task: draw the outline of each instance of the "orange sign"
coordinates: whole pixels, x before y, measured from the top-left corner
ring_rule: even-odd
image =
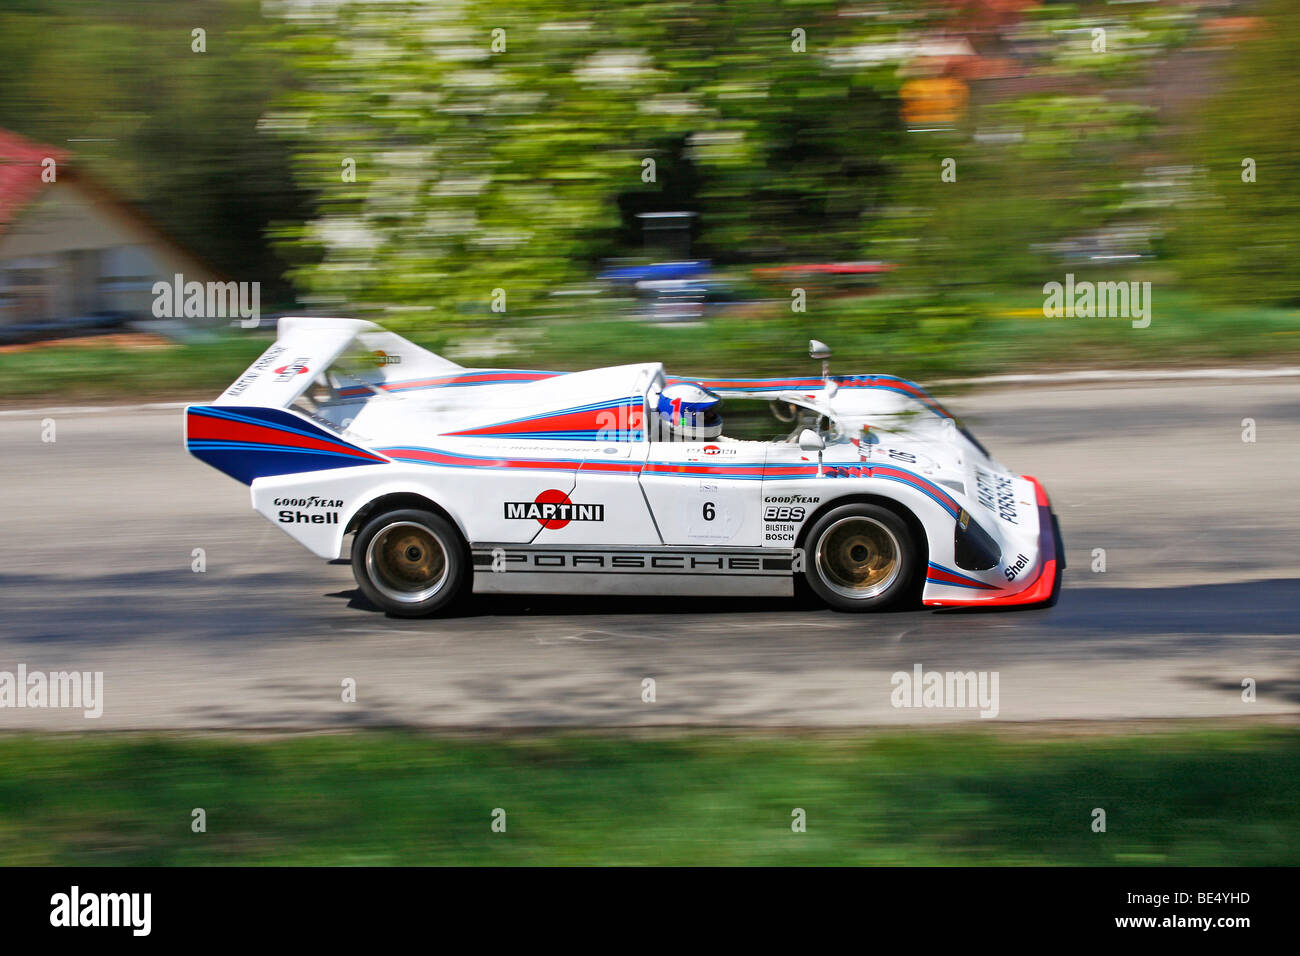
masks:
[[[967,84],[962,80],[951,77],[929,77],[909,80],[899,89],[903,104],[902,115],[908,125],[914,127],[949,125],[955,123],[965,114],[969,96]]]

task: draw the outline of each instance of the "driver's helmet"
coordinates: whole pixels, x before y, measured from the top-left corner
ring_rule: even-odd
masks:
[[[673,440],[686,441],[712,440],[718,437],[722,432],[721,401],[719,396],[697,384],[691,383],[679,383],[664,388],[658,398],[656,409],[660,421]]]

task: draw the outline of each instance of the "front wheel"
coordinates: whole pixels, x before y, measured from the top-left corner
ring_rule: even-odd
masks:
[[[457,530],[445,519],[431,512],[415,509],[402,509],[378,515],[366,523],[355,540],[352,557],[354,575],[362,591],[371,602],[391,614],[404,617],[417,617],[431,614],[450,604],[463,590],[469,566],[467,551]]]
[[[898,601],[914,590],[922,552],[906,523],[895,513],[881,506],[865,503],[852,503],[833,508],[818,520],[805,539],[808,557],[805,570],[808,586],[826,603],[839,611],[860,611],[880,609]]]

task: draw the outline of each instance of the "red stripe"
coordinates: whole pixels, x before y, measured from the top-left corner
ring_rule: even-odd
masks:
[[[758,389],[821,388],[826,384],[822,379],[806,378],[808,379],[766,380],[703,380],[698,383],[705,387],[713,389],[745,388]],[[672,378],[670,382],[692,381],[688,379]]]
[[[918,478],[910,473],[886,466],[874,466],[869,470],[873,475],[879,473],[887,474],[900,478],[908,483],[918,487],[925,487],[940,496],[944,502],[959,513],[961,509],[954,499],[936,485]]]
[[[617,407],[553,415],[446,433],[455,436],[464,436],[567,431],[594,431],[601,430],[616,431],[641,427],[641,409],[630,404]]]
[[[1049,507],[1049,500],[1045,491],[1042,485],[1036,478],[1026,475],[1021,475],[1022,479],[1028,481],[1034,486],[1036,497],[1036,504],[1040,507]]]
[[[504,371],[494,373],[480,374],[474,373],[453,375],[381,384],[380,387],[386,390],[398,390],[458,384],[464,382],[486,383],[505,382],[532,382],[554,377],[556,373],[524,373]]]
[[[188,440],[239,442],[300,448],[346,454],[356,457],[379,461],[383,459],[344,443],[300,435],[270,426],[256,425],[202,415],[191,414],[188,419]]]
[[[759,476],[765,476],[764,466],[760,464],[706,465],[708,464],[682,462],[684,463],[648,463],[644,470],[651,473],[666,474],[685,474],[708,475],[716,477],[725,477],[727,472],[738,472],[746,476],[753,476],[753,469],[759,469]]]
[[[970,605],[989,606],[1002,606],[1034,604],[1043,602],[1049,599],[1054,585],[1056,565],[1056,561],[1053,556],[1045,561],[1037,577],[1031,585],[1023,590],[1010,595],[1004,594],[958,599],[946,599],[927,600],[923,602],[926,606],[966,606]]]
[[[932,567],[928,569],[927,579],[939,583],[949,583],[977,587],[982,589],[997,590],[995,586],[984,583]]]
[[[582,471],[589,471],[623,473],[636,473],[641,471],[643,466],[638,462],[622,462],[600,461],[584,461],[581,465]]]
[[[945,417],[952,417],[947,410],[918,386],[904,380],[894,379],[883,379],[872,377],[869,382],[874,386],[896,388],[916,398],[928,407],[938,411]]]
[[[527,373],[507,371],[488,373],[469,373],[403,381],[376,383],[375,387],[388,392],[461,384],[465,382],[480,383],[508,383],[512,382],[527,383],[547,379],[563,373]],[[364,387],[352,387],[340,390],[340,394],[345,395],[361,394],[370,391]]]
[[[436,464],[457,465],[476,467],[491,467],[576,470],[580,463],[538,460],[534,461],[515,461],[504,459],[471,458],[422,449],[396,447],[383,449],[384,453],[392,457],[427,462]]]

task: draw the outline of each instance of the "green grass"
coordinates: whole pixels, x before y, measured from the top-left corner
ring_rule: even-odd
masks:
[[[132,349],[91,344],[40,348],[0,353],[0,400],[18,401],[39,399],[69,402],[96,400],[138,401],[164,397],[190,397],[196,400],[211,398],[228,386],[269,344],[269,338],[228,338],[214,342],[161,349]]]
[[[943,303],[891,295],[810,302],[808,313],[796,314],[776,306],[718,318],[701,326],[654,326],[599,317],[591,321],[550,324],[512,360],[534,368],[579,368],[596,356],[602,364],[660,360],[673,372],[704,377],[715,375],[807,374],[818,368],[806,358],[806,341],[815,337],[833,346],[833,372],[884,372],[921,380],[1077,368],[1186,366],[1231,363],[1276,363],[1300,359],[1300,311],[1212,306],[1187,295],[1171,293],[1156,298],[1150,327],[1136,330],[1124,319],[1046,319],[1041,316],[1042,295],[966,295]]]
[[[1187,294],[1158,294],[1150,328],[1136,329],[1122,319],[1044,319],[1040,293],[966,294],[941,301],[894,295],[810,301],[808,313],[796,314],[777,304],[748,305],[699,325],[657,326],[622,318],[600,301],[583,306],[582,316],[541,320],[489,319],[435,331],[403,330],[415,341],[438,352],[450,341],[459,343],[458,361],[467,366],[572,370],[632,362],[661,361],[671,372],[702,377],[808,374],[818,370],[806,357],[806,341],[816,336],[834,347],[833,371],[893,373],[922,381],[1013,372],[1104,367],[1151,367],[1300,361],[1300,311],[1212,306]],[[217,342],[153,351],[87,345],[0,353],[0,401],[144,400],[163,397],[207,400],[233,381],[268,343],[268,338],[232,335]],[[474,341],[518,342],[510,354],[473,355]]]
[[[24,735],[0,738],[0,865],[449,864],[1065,864],[1274,865],[1300,862],[1300,731],[1256,727],[1237,731],[1178,730],[1157,735],[1044,737],[974,733],[786,734],[623,736],[570,733],[541,736],[450,738],[391,732],[267,738]],[[191,833],[191,810],[207,811],[207,833]],[[807,833],[790,830],[794,807],[807,811]],[[1107,811],[1107,833],[1091,832],[1092,810]],[[506,810],[507,832],[491,832],[493,808]]]

